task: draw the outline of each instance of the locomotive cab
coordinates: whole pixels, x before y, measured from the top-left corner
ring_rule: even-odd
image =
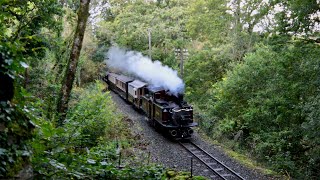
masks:
[[[159,127],[168,131],[170,136],[174,138],[189,138],[193,132],[191,128],[198,124],[193,122],[193,108],[184,101],[183,102],[183,97],[182,93],[177,96],[170,94],[166,91],[164,89],[154,88],[147,87],[145,91],[145,96],[143,96],[142,108],[148,116],[149,122],[154,126]]]
[[[181,125],[185,125],[193,122],[193,109],[191,107],[188,107],[184,108],[173,108],[171,112],[172,114],[172,119],[174,123],[174,124],[179,125],[179,124]]]

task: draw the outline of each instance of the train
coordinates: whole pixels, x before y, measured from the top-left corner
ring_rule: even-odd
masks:
[[[183,94],[173,95],[167,90],[163,88],[153,86],[139,79],[111,72],[107,72],[105,76],[101,79],[107,84],[108,89],[113,91],[123,98],[126,102],[131,104],[136,109],[145,114],[147,122],[156,129],[161,131],[170,137],[176,139],[190,139],[194,131],[191,129],[199,124],[193,121],[193,107],[186,102],[183,98]]]

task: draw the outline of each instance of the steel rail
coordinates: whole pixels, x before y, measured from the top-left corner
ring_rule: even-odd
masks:
[[[230,174],[236,177],[241,180],[245,180],[244,178],[239,175],[239,174],[234,171],[217,159],[210,154],[206,151],[197,145],[190,141],[191,142],[187,142],[203,153],[209,157],[215,162],[223,168],[228,171],[232,173]],[[189,152],[194,156],[206,166],[218,176],[222,179],[225,180],[227,180],[227,178],[226,178],[217,171],[214,169],[218,169],[219,168],[214,168],[211,166],[209,164],[199,157],[189,148],[184,144],[180,142],[178,143],[182,146]]]

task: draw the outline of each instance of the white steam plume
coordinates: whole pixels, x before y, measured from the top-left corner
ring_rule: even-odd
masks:
[[[132,74],[139,77],[153,86],[157,87],[161,87],[169,91],[177,97],[178,93],[183,93],[184,89],[184,84],[181,78],[179,78],[176,71],[158,61],[153,61],[147,57],[138,52],[132,51],[126,51],[117,47],[111,47],[108,52],[106,61],[107,65],[111,67],[127,73]]]

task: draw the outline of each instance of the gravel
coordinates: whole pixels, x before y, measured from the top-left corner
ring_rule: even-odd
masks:
[[[190,171],[191,158],[192,156],[182,147],[178,143],[171,140],[165,137],[160,133],[153,128],[149,126],[145,119],[145,116],[133,109],[131,105],[126,102],[113,92],[110,92],[112,98],[119,111],[130,119],[131,119],[131,128],[133,132],[136,136],[140,137],[140,142],[144,147],[143,151],[146,155],[143,157],[148,157],[150,152],[150,158],[151,162],[162,165],[167,168],[176,169],[174,170]],[[196,131],[191,140],[193,142],[204,149],[226,165],[246,179],[274,179],[274,177],[270,177],[262,174],[256,170],[249,169],[238,163],[233,159],[227,156],[220,148],[215,145],[209,143],[202,139]],[[201,163],[197,159],[193,158],[193,175],[199,175],[204,176],[210,179],[213,179],[213,174]]]

